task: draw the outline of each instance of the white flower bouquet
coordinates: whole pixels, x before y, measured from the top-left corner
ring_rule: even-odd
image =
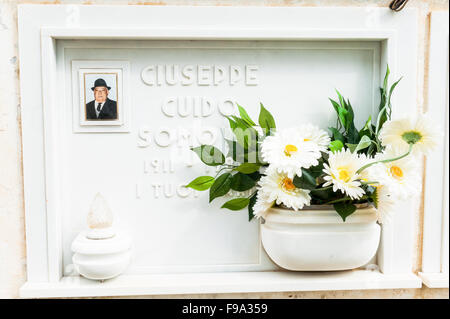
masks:
[[[387,69],[383,86],[380,90],[381,98],[377,117],[374,122],[369,118],[362,129],[358,130],[354,123],[354,111],[351,104],[337,91],[338,101],[330,100],[337,115],[337,125],[329,128],[331,134],[311,124],[304,124],[297,127],[277,129],[274,118],[262,104],[257,125],[250,117],[242,106],[238,105],[239,116],[228,116],[233,139],[227,139],[229,163],[222,151],[211,145],[202,145],[192,149],[206,165],[218,166],[217,176],[200,176],[185,186],[201,191],[209,190],[209,201],[227,194],[231,190],[239,192],[249,191],[250,196],[239,196],[224,203],[222,207],[232,210],[241,210],[248,206],[249,220],[255,217],[265,217],[272,206],[280,206],[297,211],[311,205],[332,205],[343,220],[356,211],[356,204],[369,203],[376,208],[379,223],[383,223],[388,217],[393,203],[405,199],[418,193],[421,177],[417,156],[433,149],[440,131],[423,116],[413,119],[408,118],[392,120],[391,96],[400,79],[388,88],[389,67]]]

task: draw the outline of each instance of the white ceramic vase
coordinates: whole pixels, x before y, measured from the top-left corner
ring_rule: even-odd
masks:
[[[81,232],[72,243],[72,250],[74,253],[72,260],[76,271],[83,276],[89,279],[96,280],[103,280],[110,279],[119,275],[124,272],[130,263],[132,256],[131,248],[132,244],[130,237],[125,234],[119,232],[110,238],[102,239],[92,239],[88,237],[88,232]]]
[[[376,210],[371,207],[359,208],[343,222],[341,218],[333,208],[316,206],[311,209],[296,211],[280,208],[271,208],[265,219],[265,223],[261,224],[261,233],[263,245],[271,260],[284,269],[296,271],[332,271],[352,269],[360,267],[368,263],[376,253],[380,238],[380,227],[376,222]]]

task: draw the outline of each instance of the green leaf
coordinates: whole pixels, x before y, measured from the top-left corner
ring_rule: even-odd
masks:
[[[210,188],[209,198],[209,202],[211,202],[216,198],[222,196],[223,196],[228,193],[231,187],[231,183],[232,177],[231,173],[225,173],[218,177],[214,182]]]
[[[329,99],[331,102],[338,115],[338,124],[340,123],[345,130],[344,135],[338,131],[340,130],[339,124],[337,129],[332,130],[334,136],[336,135],[335,139],[340,139],[343,143],[348,142],[356,145],[359,141],[359,133],[355,126],[354,121],[354,111],[349,99],[345,100],[345,99],[337,89],[336,92],[339,99],[339,103],[331,99]]]
[[[302,168],[302,176],[299,177],[297,174],[294,178],[293,183],[297,188],[311,190],[316,188],[316,179],[306,170]]]
[[[381,96],[379,108],[379,112],[377,118],[377,122],[376,131],[378,132],[381,128],[383,124],[387,121],[387,117],[386,108],[387,108],[386,101],[387,99],[385,90],[382,88],[380,88],[380,94]]]
[[[225,162],[225,157],[221,151],[215,147],[211,145],[201,145],[201,146],[190,149],[193,151],[198,155],[202,162],[209,166],[214,166],[223,165]]]
[[[237,124],[237,126],[243,128],[241,129],[246,129],[251,127],[253,126],[246,121],[245,120],[233,115],[232,116],[231,116],[233,119]]]
[[[373,131],[372,130],[372,124],[371,126],[372,121],[372,117],[370,115],[364,126],[362,129],[363,130]]]
[[[349,99],[345,100],[338,90],[336,90],[339,99],[339,103],[331,99],[329,99],[338,115],[339,120],[337,123],[341,125],[337,128],[343,127],[346,133],[350,133],[354,135],[357,131],[354,124],[354,112]]]
[[[354,113],[353,109],[349,100],[347,100],[346,107],[348,111],[347,120],[347,124],[348,126],[346,131],[347,133],[347,139],[349,143],[353,143],[357,144],[359,142],[360,136],[359,138],[359,133],[355,126],[354,121]]]
[[[209,189],[213,183],[214,181],[214,177],[208,176],[202,176],[198,177],[185,186],[186,187],[192,188],[199,191],[203,191]]]
[[[379,113],[377,119],[376,132],[378,133],[382,127],[385,122],[391,118],[392,108],[391,101],[391,97],[394,90],[402,78],[395,82],[390,88],[388,94],[388,78],[390,73],[389,66],[387,66],[386,72],[383,84],[383,87],[380,88],[380,94],[381,96],[379,108]]]
[[[259,181],[261,177],[261,173],[258,172],[260,171],[256,171],[256,172],[249,174],[245,174],[247,175],[255,181]]]
[[[235,124],[236,127],[232,130],[235,136],[236,136],[236,140],[244,149],[246,152],[250,148],[256,148],[257,144],[258,132],[251,126],[246,122],[238,117],[232,116],[234,120],[228,119]]]
[[[350,202],[342,202],[338,203],[332,204],[337,213],[340,215],[344,222],[345,222],[346,218],[352,214],[356,211],[356,206]]]
[[[386,71],[383,83],[383,87],[384,91],[387,91],[388,77],[389,79],[390,72],[389,65],[386,66]]]
[[[341,150],[344,146],[344,144],[339,140],[335,140],[330,143],[329,147],[332,152],[336,152]]]
[[[311,192],[310,194],[313,199],[319,199],[323,202],[322,203],[330,202],[329,201],[335,198],[336,194],[337,193],[333,192],[332,188],[316,188],[318,189],[311,190]]]
[[[241,165],[233,169],[235,170],[242,173],[246,174],[250,174],[258,171],[261,165],[262,164],[254,163],[242,163]]]
[[[229,122],[230,128],[233,132],[237,127],[237,123],[234,121],[229,117],[227,117],[227,118]]]
[[[344,105],[346,108],[348,112],[347,119],[348,124],[350,129],[353,124],[354,127],[354,112],[349,99],[347,99],[347,103],[343,102],[345,103]]]
[[[394,90],[398,84],[402,79],[402,77],[394,83],[391,87],[388,95],[387,102],[386,114],[388,119],[390,120],[391,118],[392,109],[391,100],[392,95]]]
[[[355,144],[359,143],[359,141],[360,139],[358,130],[356,128],[352,122],[351,124],[348,132],[347,139],[349,143],[351,143]]]
[[[226,208],[231,210],[236,211],[240,210],[246,207],[249,203],[249,199],[247,198],[237,198],[228,201],[221,206],[221,208]]]
[[[340,105],[335,101],[330,98],[329,99],[333,106],[337,114],[338,113],[339,113],[338,111],[340,107]]]
[[[335,89],[336,92],[338,96],[339,100],[340,107],[341,106],[345,106],[345,101],[343,97],[337,89]]]
[[[365,135],[361,138],[360,142],[357,145],[354,151],[351,152],[357,152],[366,148],[370,146],[372,142],[372,140],[366,135]]]
[[[345,143],[347,144],[345,144],[349,150],[353,153],[354,153],[356,148],[357,148],[358,144]]]
[[[261,102],[260,107],[260,112],[258,121],[260,126],[263,130],[265,135],[270,135],[272,129],[275,129],[276,127],[274,118],[268,110],[264,108],[263,104]]]
[[[250,189],[256,185],[256,181],[249,176],[245,174],[238,172],[232,178],[231,185],[231,189],[233,190],[242,192]]]
[[[398,80],[392,84],[392,86],[390,88],[388,96],[388,101],[389,103],[394,90],[399,83],[402,79],[404,77],[400,77],[399,80]]]
[[[348,126],[347,119],[348,112],[345,108],[341,107],[339,107],[338,110],[338,116],[342,126],[344,127],[346,131]]]
[[[372,143],[369,147],[367,151],[367,155],[371,156],[376,155],[373,153],[377,153],[376,144],[374,143]]]
[[[337,95],[338,93],[339,103],[338,112],[339,118],[346,132],[347,132],[352,119],[350,119],[353,115],[349,113],[349,109],[345,101],[345,100],[338,90],[336,90]]]
[[[251,221],[254,217],[254,205],[256,204],[257,194],[258,193],[254,193],[250,198],[248,206],[248,220]]]
[[[338,129],[331,127],[329,127],[330,132],[331,130],[333,140],[339,140],[343,143],[345,142],[345,138],[341,132],[340,133]]]
[[[238,104],[237,104],[241,118],[248,123],[248,124],[252,126],[256,126],[256,125],[252,120],[244,108]]]
[[[311,167],[306,170],[312,177],[317,178],[321,175],[323,174],[323,170],[324,166],[323,167],[324,162],[322,157],[320,160],[319,158],[319,164],[315,166]]]
[[[246,153],[244,156],[244,162],[254,163],[262,165],[268,163],[264,163],[263,159],[261,157],[261,153],[262,152],[253,151]]]
[[[380,99],[379,112],[377,122],[380,124],[378,128],[379,129],[381,128],[382,124],[383,123],[387,120],[386,109],[387,95],[386,97],[387,91],[388,79],[390,74],[390,70],[388,64],[386,67],[386,71],[383,83],[383,87],[380,87]]]
[[[381,87],[379,88],[380,92],[380,100],[379,109],[378,109],[380,114],[382,110],[385,107],[387,99],[386,90],[383,88]]]
[[[262,164],[265,164],[261,157],[261,152],[259,151],[251,151],[245,150],[243,146],[236,142],[237,141],[225,139],[226,143],[227,143],[228,147],[227,157],[231,157],[234,161],[242,163],[247,162]],[[257,143],[253,140],[252,145],[254,145],[253,142]]]
[[[228,148],[227,157],[231,157],[234,161],[240,162],[244,162],[244,150],[240,144],[233,140],[224,139],[226,142],[228,146]]]
[[[372,129],[371,118],[371,116],[370,115],[364,126],[359,132],[359,137],[361,138],[365,135],[369,136],[367,137],[372,137],[374,133]]]
[[[247,134],[245,133],[245,129],[239,128],[238,126],[233,132],[236,138],[237,142],[244,150],[248,150],[249,142],[249,138]]]

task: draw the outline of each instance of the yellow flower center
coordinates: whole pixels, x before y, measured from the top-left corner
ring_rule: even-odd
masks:
[[[347,169],[345,168],[339,168],[338,171],[339,175],[339,179],[345,182],[348,182],[350,180],[351,176],[351,175]]]
[[[293,153],[298,151],[297,147],[294,145],[289,144],[285,146],[285,150],[284,151],[285,155],[290,157],[292,154]]]
[[[396,178],[402,178],[403,176],[403,172],[401,168],[397,166],[391,166],[390,168],[390,172],[393,177]]]
[[[285,177],[282,181],[281,183],[283,188],[288,191],[292,191],[296,188],[294,184],[293,185],[293,180],[287,177]]]
[[[305,138],[304,140],[305,142],[310,141],[312,140],[308,138]]]

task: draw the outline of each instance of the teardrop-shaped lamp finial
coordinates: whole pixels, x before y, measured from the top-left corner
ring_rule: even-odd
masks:
[[[94,239],[109,238],[114,235],[111,228],[113,223],[113,215],[109,207],[105,198],[99,193],[97,193],[91,205],[89,212],[87,216],[87,223],[90,230],[87,237]]]

